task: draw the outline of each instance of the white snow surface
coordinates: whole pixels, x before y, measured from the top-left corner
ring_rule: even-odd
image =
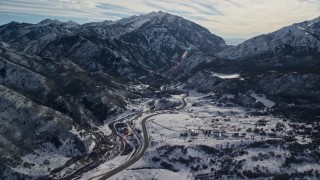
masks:
[[[274,102],[268,99],[267,99],[265,95],[257,95],[257,94],[253,92],[254,93],[249,94],[256,99],[258,101],[264,104],[265,106],[270,108],[274,106],[275,104]]]
[[[192,179],[189,175],[188,177],[188,172],[184,172],[184,171],[176,173],[165,169],[151,169],[146,171],[145,169],[137,170],[132,170],[128,169],[126,170],[121,172],[110,178],[110,179],[115,180],[125,180],[123,179],[130,180],[137,180],[148,179],[167,180],[185,180]]]
[[[218,77],[222,79],[235,79],[240,77],[240,75],[238,74],[226,74],[218,73],[214,73],[213,76]]]

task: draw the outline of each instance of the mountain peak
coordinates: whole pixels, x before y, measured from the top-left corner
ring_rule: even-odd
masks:
[[[67,22],[65,23],[71,24],[80,25],[78,23],[72,20],[70,20]]]
[[[61,24],[62,22],[56,19],[52,20],[53,19],[44,19],[46,20],[42,20],[42,21],[38,23],[41,25],[58,24]]]
[[[76,22],[71,20],[70,20],[64,24],[66,25],[64,26],[69,27],[76,27],[80,25]]]
[[[179,17],[179,16],[171,14],[166,12],[160,11],[153,11],[147,14],[142,14],[138,16],[132,16],[127,18],[121,19],[115,22],[115,23],[119,22],[128,23],[141,21],[139,22],[147,22],[151,20],[162,19],[164,17]]]
[[[171,14],[161,11],[153,11],[147,14],[141,16],[157,17],[162,17],[166,15],[171,15]]]

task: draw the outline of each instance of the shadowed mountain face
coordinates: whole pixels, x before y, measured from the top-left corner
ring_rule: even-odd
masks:
[[[1,113],[0,116],[0,133],[1,171],[5,169],[4,165],[15,167],[15,166],[22,162],[20,158],[26,154],[37,152],[37,156],[48,157],[41,161],[48,161],[52,163],[52,168],[56,168],[62,165],[65,161],[55,163],[54,160],[65,157],[73,157],[91,152],[92,148],[90,146],[103,136],[97,129],[109,117],[122,111],[126,108],[126,102],[125,97],[129,96],[129,92],[125,91],[125,86],[118,84],[119,81],[112,77],[102,74],[92,74],[84,70],[74,63],[66,59],[62,60],[47,58],[43,58],[27,55],[5,48],[0,48],[0,84],[1,93],[0,104]],[[38,164],[33,156],[27,163]],[[43,171],[37,175],[46,175]],[[49,152],[49,157],[45,156]],[[82,135],[79,136],[80,131]]]
[[[268,110],[275,115],[288,117],[300,121],[306,120],[312,121],[320,116],[319,98],[320,68],[320,31],[319,18],[285,27],[275,32],[250,39],[236,46],[227,46],[222,38],[212,34],[206,29],[181,17],[162,12],[153,12],[146,15],[129,17],[115,22],[108,21],[80,25],[71,21],[65,23],[60,21],[47,19],[37,24],[32,24],[12,22],[0,27],[0,108],[1,112],[0,117],[0,161],[0,172],[7,172],[6,167],[14,167],[18,165],[33,168],[38,162],[21,165],[22,159],[26,154],[37,152],[39,156],[48,153],[48,148],[53,155],[49,160],[74,157],[92,152],[92,145],[104,136],[100,128],[104,121],[109,122],[110,118],[125,111],[130,104],[130,100],[137,98],[158,98],[157,93],[162,85],[180,82],[191,88],[206,92],[225,93],[234,94],[238,103],[246,107],[253,103],[245,98],[253,91],[265,94],[278,104]],[[63,161],[52,165],[52,168],[59,168],[67,162]],[[218,74],[232,75],[237,78],[224,78]],[[36,176],[48,175],[49,171],[39,172]],[[136,86],[148,87],[143,89],[135,89]],[[15,168],[9,168],[11,173],[15,172]]]
[[[114,59],[118,59],[119,63],[129,66],[139,66],[153,70],[160,70],[171,67],[182,53],[189,48],[209,54],[214,54],[227,48],[223,39],[217,36],[212,34],[206,29],[192,22],[171,14],[160,12],[155,12],[145,15],[135,16],[112,22],[91,23],[87,24],[70,26],[69,23],[64,23],[57,21],[44,20],[38,24],[17,23],[13,22],[0,27],[0,40],[9,43],[12,47],[29,54],[50,57],[67,58],[79,62],[91,71],[101,70],[100,65],[103,67],[107,66],[114,65]]]

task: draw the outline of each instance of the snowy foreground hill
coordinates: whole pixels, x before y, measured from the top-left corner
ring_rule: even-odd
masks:
[[[206,29],[181,17],[159,11],[139,16],[134,16],[115,21],[94,22],[80,25],[72,21],[66,22],[47,19],[35,24],[11,22],[0,27],[0,179],[107,179],[246,179],[250,178],[265,179],[288,179],[292,178],[313,179],[320,179],[320,123],[320,18],[291,25],[274,32],[252,38],[236,46],[228,46],[222,38],[211,33]]]

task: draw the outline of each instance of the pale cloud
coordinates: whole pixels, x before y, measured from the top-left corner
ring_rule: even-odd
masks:
[[[197,23],[209,29],[211,32],[226,38],[234,37],[239,38],[248,38],[258,34],[268,33],[290,24],[306,20],[312,19],[320,15],[320,0],[173,0],[159,0],[155,1],[147,0],[58,0],[51,1],[47,0],[33,0],[31,3],[30,0],[7,0],[0,2],[0,15],[5,13],[12,14],[24,14],[25,20],[21,15],[21,21],[28,21],[28,15],[32,16],[57,17],[81,20],[83,24],[89,20],[99,21],[106,20],[115,20],[133,15],[138,15],[160,10],[181,16]]]

